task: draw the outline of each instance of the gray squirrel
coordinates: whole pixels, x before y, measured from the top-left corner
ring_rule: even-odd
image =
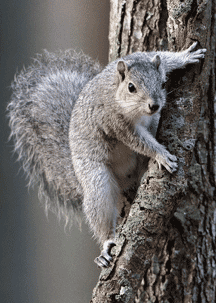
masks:
[[[11,130],[11,136],[15,142],[15,149],[29,179],[29,184],[39,183],[39,195],[44,202],[46,211],[51,210],[65,219],[67,225],[79,216],[80,211],[84,212],[87,221],[94,236],[102,246],[101,255],[94,261],[101,267],[107,267],[112,260],[111,249],[115,244],[115,230],[118,217],[118,203],[123,192],[132,186],[137,179],[139,167],[151,157],[156,160],[160,169],[162,164],[171,173],[177,170],[177,158],[169,153],[166,148],[155,140],[161,111],[166,101],[166,94],[164,86],[167,74],[175,69],[184,68],[187,64],[198,63],[200,58],[204,58],[205,49],[193,50],[197,45],[196,41],[187,49],[181,52],[136,52],[108,64],[103,70],[99,64],[83,54],[78,54],[72,51],[53,53],[45,51],[42,55],[38,55],[31,66],[23,70],[16,76],[12,85],[13,94],[7,108]]]

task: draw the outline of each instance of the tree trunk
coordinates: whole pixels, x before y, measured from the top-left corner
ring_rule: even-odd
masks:
[[[118,227],[117,246],[113,249],[114,261],[110,268],[102,270],[98,283],[93,292],[92,303],[115,302],[166,302],[179,303],[194,302],[211,303],[216,302],[216,192],[215,184],[216,178],[216,112],[215,83],[215,4],[213,0],[154,0],[111,0],[110,31],[110,61],[136,51],[166,50],[173,51],[179,51],[188,48],[194,41],[198,41],[199,48],[207,48],[205,59],[199,64],[189,66],[183,70],[177,70],[170,75],[167,84],[167,106],[163,111],[157,137],[158,141],[167,146],[170,152],[178,157],[178,172],[172,175],[165,171],[159,171],[154,161],[150,161],[148,171],[143,177],[135,199],[130,209],[129,214]]]

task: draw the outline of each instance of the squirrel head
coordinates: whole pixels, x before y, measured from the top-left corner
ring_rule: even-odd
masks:
[[[116,101],[123,115],[127,116],[133,120],[139,119],[143,115],[150,116],[155,113],[160,111],[165,103],[166,97],[165,91],[163,87],[162,78],[160,70],[161,60],[157,54],[153,59],[147,58],[145,60],[139,55],[143,53],[136,53],[123,58],[125,59],[120,59],[117,63],[116,71],[117,75],[117,81]]]

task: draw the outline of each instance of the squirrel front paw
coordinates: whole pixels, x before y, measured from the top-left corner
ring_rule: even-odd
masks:
[[[184,59],[185,63],[184,65],[195,63],[199,63],[199,60],[205,57],[205,52],[206,54],[207,49],[200,49],[196,51],[193,51],[195,47],[196,47],[198,42],[194,42],[189,48],[184,51],[183,52]]]
[[[95,258],[94,262],[100,267],[108,267],[113,259],[111,255],[111,249],[117,244],[111,240],[106,240],[103,246],[103,250],[101,251],[101,255],[96,258]]]
[[[171,173],[175,172],[176,171],[178,166],[177,162],[177,158],[176,156],[171,154],[164,148],[163,153],[157,154],[155,158],[156,162],[157,161],[159,168],[160,170],[162,165]]]

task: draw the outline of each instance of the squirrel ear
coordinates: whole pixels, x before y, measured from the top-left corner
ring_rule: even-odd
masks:
[[[161,63],[161,60],[159,55],[155,55],[153,59],[152,60],[152,61],[155,65],[157,68],[158,69]]]
[[[125,62],[121,60],[122,61],[118,61],[117,66],[117,70],[120,76],[121,81],[124,81],[126,74],[128,70],[127,66]]]

